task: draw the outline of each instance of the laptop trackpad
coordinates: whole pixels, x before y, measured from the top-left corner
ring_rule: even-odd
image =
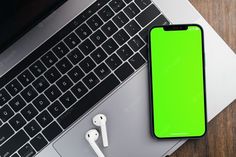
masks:
[[[55,143],[54,146],[58,153],[63,157],[75,157],[82,156],[91,157],[96,156],[92,149],[89,145],[85,138],[85,134],[89,129],[96,128],[92,123],[92,117],[98,113],[102,113],[106,114],[107,118],[107,126],[109,142],[109,147],[103,149],[101,135],[97,141],[98,145],[106,157],[107,156],[117,157],[124,156],[122,157],[139,156],[153,156],[157,157],[162,156],[165,152],[173,147],[179,140],[168,140],[162,141],[154,139],[150,136],[149,115],[148,93],[147,82],[147,68],[140,72],[140,73],[110,97],[97,108],[94,110],[87,116],[78,123]]]

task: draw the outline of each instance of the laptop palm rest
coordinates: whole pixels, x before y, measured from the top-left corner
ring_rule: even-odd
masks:
[[[148,97],[148,89],[147,82],[148,84],[147,73],[147,66],[145,66],[141,72],[132,79],[132,81],[129,81],[123,86],[115,93],[107,99],[97,108],[85,117],[82,121],[77,124],[56,142],[55,142],[54,146],[57,152],[63,157],[75,157],[82,156],[91,157],[96,156],[92,149],[84,137],[87,131],[92,128],[96,128],[92,123],[92,117],[98,113],[102,113],[106,114],[107,118],[107,124],[109,143],[109,147],[105,148],[102,147],[102,142],[101,135],[97,141],[98,145],[106,156],[118,157],[123,156],[123,157],[138,156],[161,156],[179,142],[178,140],[166,140],[162,141],[154,139],[150,134],[149,108]],[[99,128],[96,129],[100,130]]]

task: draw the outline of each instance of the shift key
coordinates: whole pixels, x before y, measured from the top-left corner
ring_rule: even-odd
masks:
[[[0,147],[0,157],[8,157],[10,156],[17,150],[26,143],[29,139],[29,138],[23,130],[21,130],[17,133],[6,142]]]
[[[143,27],[147,25],[149,23],[160,14],[160,12],[154,4],[152,4],[136,17],[137,22]]]
[[[10,124],[7,124],[3,125],[0,129],[0,145],[7,140],[10,136],[14,134],[14,133],[13,129],[8,125]]]

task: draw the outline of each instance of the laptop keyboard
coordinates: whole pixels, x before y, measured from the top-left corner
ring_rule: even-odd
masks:
[[[119,86],[128,78],[136,73],[147,61],[147,34],[149,29],[153,26],[170,24],[166,18],[150,0],[98,0],[76,17],[49,39],[26,57],[14,67],[0,78],[0,156],[9,157],[27,157],[33,156],[42,149],[65,130],[86,112],[112,91]]]

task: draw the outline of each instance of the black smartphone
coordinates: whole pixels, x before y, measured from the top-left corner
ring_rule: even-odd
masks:
[[[206,106],[205,83],[204,56],[204,52],[203,29],[198,25],[193,24],[189,25],[174,25],[155,27],[152,28],[149,33],[149,58],[150,80],[150,89],[151,97],[150,99],[152,111],[152,132],[155,137],[160,138],[187,138],[200,137],[204,135],[206,131]]]

